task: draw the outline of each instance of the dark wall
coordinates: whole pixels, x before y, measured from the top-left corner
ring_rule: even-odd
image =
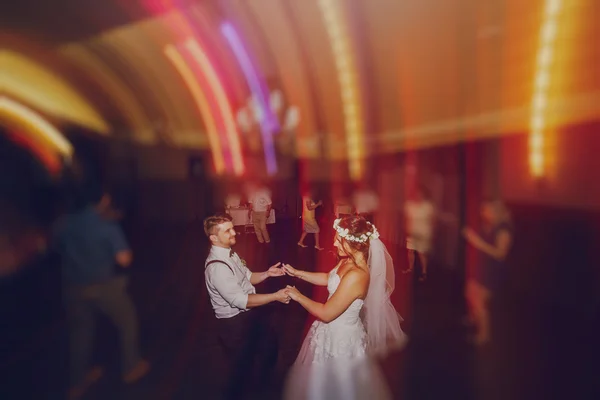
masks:
[[[18,219],[23,223],[38,225],[48,225],[53,218],[57,194],[54,182],[43,165],[24,148],[16,145],[7,139],[0,130],[0,204],[5,204],[0,211],[0,214],[12,220]]]
[[[599,304],[600,274],[600,257],[597,252],[600,241],[600,185],[598,178],[600,167],[600,150],[599,121],[592,121],[555,128],[547,132],[543,153],[546,161],[544,175],[540,178],[533,177],[529,170],[529,138],[526,133],[507,136],[494,141],[500,150],[499,176],[503,195],[509,204],[514,216],[515,228],[515,244],[511,258],[511,280],[513,287],[533,298],[571,308],[577,312],[588,312]]]
[[[513,289],[535,300],[575,309],[588,314],[598,305],[600,284],[600,253],[598,247],[600,236],[600,211],[589,211],[578,209],[527,204],[509,203],[514,218],[515,230],[515,240],[514,247],[509,259],[510,271],[510,284]]]

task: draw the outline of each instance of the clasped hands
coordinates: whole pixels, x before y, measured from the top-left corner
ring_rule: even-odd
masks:
[[[294,268],[289,264],[285,264],[281,265],[281,262],[278,263],[270,267],[267,271],[267,275],[270,277],[276,277],[280,276],[287,275],[294,277],[298,276],[299,271]],[[281,289],[275,293],[277,297],[277,301],[282,302],[280,303],[288,304],[291,300],[298,301],[298,299],[301,294],[294,286],[287,285],[286,288]]]

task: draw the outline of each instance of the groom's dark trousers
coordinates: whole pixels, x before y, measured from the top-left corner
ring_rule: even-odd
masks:
[[[229,362],[230,371],[225,391],[225,399],[243,399],[246,391],[250,389],[250,381],[255,379],[260,388],[264,389],[273,373],[277,362],[278,354],[278,347],[277,338],[270,324],[271,307],[263,306],[239,314],[230,318],[218,319],[219,340],[224,349]]]

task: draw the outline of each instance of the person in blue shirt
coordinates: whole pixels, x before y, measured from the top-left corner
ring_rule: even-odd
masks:
[[[90,369],[89,365],[93,349],[94,319],[94,312],[99,311],[106,315],[117,328],[120,338],[122,361],[123,380],[128,383],[136,381],[146,374],[150,365],[140,357],[138,342],[138,323],[133,303],[127,292],[127,277],[118,273],[118,269],[127,268],[132,264],[133,256],[123,232],[115,220],[105,216],[111,209],[111,197],[106,194],[98,194],[89,205],[66,215],[56,224],[54,235],[54,247],[61,257],[61,261],[70,340],[70,398],[79,398],[102,374],[102,370],[98,367]]]

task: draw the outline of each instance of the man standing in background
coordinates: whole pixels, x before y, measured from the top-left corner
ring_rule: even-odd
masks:
[[[255,185],[249,185],[248,190],[248,201],[251,207],[250,206],[248,217],[252,219],[254,226],[255,233],[259,242],[262,243],[270,243],[270,237],[267,228],[267,220],[270,216],[272,208],[271,194],[268,188]]]
[[[127,292],[127,277],[117,273],[117,268],[128,268],[132,262],[132,253],[121,229],[115,221],[104,216],[110,208],[111,199],[108,195],[98,193],[92,197],[92,204],[66,215],[56,226],[54,239],[55,247],[61,258],[70,343],[70,384],[69,399],[76,399],[83,395],[91,385],[101,378],[102,372],[100,367],[90,368],[90,363],[93,351],[93,341],[95,322],[94,312],[99,311],[106,315],[117,328],[120,339],[122,359],[122,377],[124,382],[133,383],[145,375],[149,369],[149,364],[140,358],[138,342],[138,324],[134,306]]]
[[[425,188],[418,186],[413,194],[405,203],[404,212],[405,210],[406,230],[407,236],[406,243],[408,251],[409,260],[409,264],[407,272],[413,271],[417,257],[419,258],[421,269],[421,274],[418,281],[425,282],[427,279],[429,255],[432,248],[433,236],[437,210]]]

